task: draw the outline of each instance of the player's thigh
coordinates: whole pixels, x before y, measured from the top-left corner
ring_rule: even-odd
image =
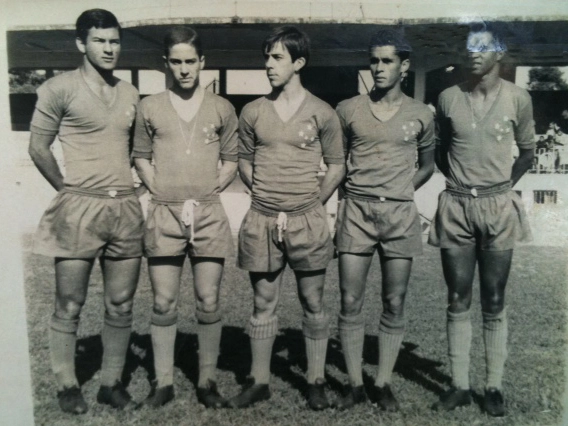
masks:
[[[512,261],[513,250],[492,251],[480,250],[478,256],[479,262],[480,290],[482,306],[483,310],[487,312],[500,311],[504,304],[504,300],[505,290],[509,275]]]
[[[459,305],[453,307],[462,310],[466,310],[471,302],[471,295],[477,257],[475,246],[467,246],[456,248],[441,249],[442,266],[445,279],[448,290],[448,300],[450,304]]]
[[[56,297],[56,311],[79,310],[84,303],[86,299],[90,274],[94,263],[94,259],[79,259],[55,258],[55,265]],[[75,306],[68,306],[70,304]]]
[[[280,297],[284,268],[274,272],[250,272],[250,276],[254,294],[254,312],[257,317],[263,316],[267,318],[275,313]]]
[[[412,258],[396,258],[381,256],[382,290],[382,300],[385,308],[396,311],[402,312],[409,282],[412,265]]]
[[[152,257],[148,258],[148,270],[154,297],[154,311],[164,314],[174,310],[177,306],[179,296],[181,277],[185,255],[179,256],[166,256]]]
[[[300,300],[304,309],[311,313],[318,313],[323,309],[322,302],[325,283],[325,276],[326,270],[321,268],[321,270],[309,271],[294,271],[296,278]]]
[[[216,307],[218,301],[221,283],[224,267],[224,258],[217,258],[198,257],[190,259],[192,267],[194,282],[194,290],[197,304],[203,307]]]
[[[132,301],[137,285],[139,277],[141,261],[141,257],[127,258],[123,258],[101,257],[100,260],[103,276],[105,299],[105,304],[107,307],[112,306],[121,305]]]
[[[357,313],[361,310],[363,303],[369,269],[372,262],[372,254],[364,254],[340,253],[338,261],[339,275],[339,282],[341,294],[341,300],[342,310],[344,314],[353,310]]]

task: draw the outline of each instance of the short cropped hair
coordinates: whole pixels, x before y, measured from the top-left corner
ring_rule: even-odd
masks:
[[[200,59],[203,55],[203,51],[201,41],[201,39],[198,34],[195,30],[189,27],[185,26],[177,26],[170,29],[166,34],[164,38],[164,54],[168,58],[170,50],[174,45],[184,43],[188,44],[194,47],[195,50]]]
[[[280,43],[287,49],[293,62],[300,58],[304,58],[307,66],[310,55],[310,42],[309,38],[306,34],[295,27],[291,26],[284,26],[275,29],[264,41],[262,45],[262,50],[263,54],[267,54],[273,48],[275,44]]]
[[[84,43],[85,43],[90,29],[94,27],[98,29],[115,28],[119,30],[120,37],[122,38],[122,29],[117,19],[113,13],[103,9],[91,9],[83,12],[78,18],[76,22],[76,37],[80,39]]]
[[[470,29],[469,34],[472,34],[488,32],[492,34],[495,47],[498,52],[507,52],[507,46],[505,40],[505,29],[503,24],[498,22],[481,21],[470,24]]]
[[[393,46],[396,54],[400,59],[401,61],[409,59],[412,49],[409,43],[400,31],[389,29],[381,30],[374,34],[371,39],[369,45],[369,54],[374,47],[387,46]]]

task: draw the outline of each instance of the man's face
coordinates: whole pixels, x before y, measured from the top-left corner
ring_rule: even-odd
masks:
[[[77,45],[79,49],[86,57],[89,62],[97,69],[109,71],[115,69],[121,50],[120,33],[118,28],[98,28],[92,27],[89,31],[86,39],[84,43],[81,39],[77,38]]]
[[[299,58],[294,61],[293,62],[290,54],[283,44],[279,42],[273,45],[271,50],[265,53],[265,66],[270,85],[274,88],[283,87],[290,82],[293,77],[305,64],[304,58]]]
[[[563,119],[567,119],[568,121],[568,110],[566,109],[562,111],[561,115]]]
[[[187,43],[178,43],[170,48],[168,56],[164,58],[166,62],[166,66],[170,71],[174,79],[174,84],[183,90],[193,90],[199,83],[199,75],[204,66],[204,57],[199,57],[197,52],[194,46]]]
[[[387,90],[400,83],[402,76],[402,74],[408,70],[410,63],[408,59],[402,61],[396,53],[395,47],[390,45],[385,46],[375,46],[370,51],[370,68],[376,89]]]
[[[502,58],[504,54],[500,47],[496,44],[492,32],[482,32],[470,33],[467,40],[468,62],[468,67],[472,75],[481,76],[486,75],[496,67]]]

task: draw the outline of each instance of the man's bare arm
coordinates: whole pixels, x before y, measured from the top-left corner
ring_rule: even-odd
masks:
[[[345,164],[327,164],[328,169],[322,182],[320,188],[320,195],[319,197],[322,203],[325,204],[331,196],[337,187],[341,182],[344,178],[346,169]]]
[[[55,139],[55,135],[43,135],[32,132],[31,134],[28,152],[36,167],[56,191],[60,191],[64,187],[63,176],[59,168],[56,160],[50,148]]]
[[[415,174],[412,181],[415,190],[416,190],[426,183],[431,177],[434,171],[435,155],[435,150],[431,150],[424,152],[418,152],[418,169]]]
[[[519,149],[519,157],[515,161],[512,168],[511,179],[513,187],[527,171],[532,167],[534,156],[534,149]]]
[[[222,165],[219,174],[219,192],[221,192],[227,188],[235,178],[237,173],[238,163],[234,161],[221,160]]]
[[[247,159],[239,158],[238,165],[239,174],[241,179],[248,189],[252,190],[253,166],[252,161]]]
[[[134,161],[137,172],[140,178],[144,184],[151,194],[155,193],[153,188],[154,178],[154,174],[155,174],[153,165],[151,164],[151,160],[146,158],[135,157]]]

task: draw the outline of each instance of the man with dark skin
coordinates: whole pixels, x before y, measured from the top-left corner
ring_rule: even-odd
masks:
[[[469,376],[469,356],[472,332],[470,318],[473,279],[476,265],[479,269],[486,367],[487,372],[483,408],[490,416],[504,416],[505,409],[502,387],[502,379],[507,352],[507,318],[505,306],[505,290],[509,274],[515,242],[530,240],[530,231],[521,198],[511,189],[531,166],[533,161],[535,142],[531,99],[527,91],[499,77],[500,65],[506,49],[498,29],[493,26],[473,27],[467,39],[469,78],[465,83],[447,89],[440,95],[436,118],[438,127],[436,157],[437,166],[446,177],[446,190],[440,195],[438,209],[431,228],[429,242],[441,248],[442,266],[448,289],[447,329],[449,354],[452,376],[452,386],[432,408],[447,411],[471,403]],[[519,148],[519,155],[513,163],[511,152],[513,140]]]

